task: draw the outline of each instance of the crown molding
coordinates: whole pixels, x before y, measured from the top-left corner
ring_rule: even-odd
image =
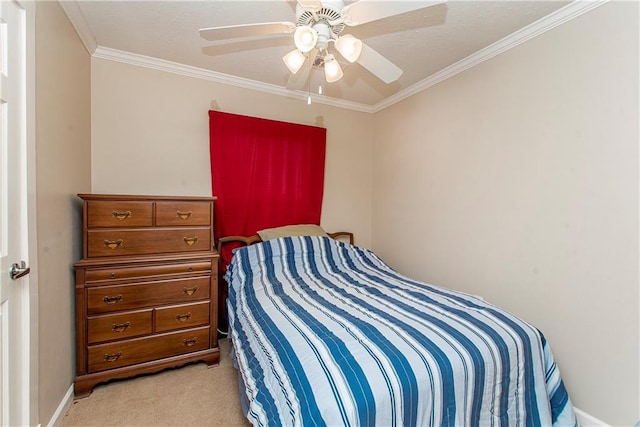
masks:
[[[72,24],[89,54],[92,55],[96,50],[98,46],[94,36],[89,27],[76,1],[67,1],[59,0],[60,5]]]
[[[294,91],[275,85],[195,67],[160,59],[109,48],[98,46],[93,55],[94,58],[114,61],[195,78],[211,81],[257,91],[307,101],[308,92],[298,90]],[[372,112],[371,106],[364,104],[341,100],[320,95],[312,95],[313,103],[321,104],[368,113]]]
[[[494,57],[583,14],[610,1],[608,0],[577,0],[564,7],[494,43],[455,63],[439,71],[411,86],[395,94],[372,106],[372,112],[377,112],[389,107],[430,87]]]
[[[371,105],[341,100],[320,95],[314,95],[312,99],[315,103],[367,113],[375,113],[391,106],[422,91],[519,45],[610,1],[608,0],[576,0],[566,6],[523,28],[479,51],[443,69],[378,103]],[[109,48],[98,46],[77,3],[73,0],[58,0],[89,53],[95,58],[109,60],[206,80],[285,97],[306,101],[309,93],[299,90],[293,91],[279,86],[155,58]]]

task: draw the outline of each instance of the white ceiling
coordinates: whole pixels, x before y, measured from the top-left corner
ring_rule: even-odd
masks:
[[[271,36],[250,40],[219,42],[208,42],[199,36],[198,29],[208,27],[279,21],[295,21],[295,1],[275,0],[249,1],[77,1],[77,5],[86,23],[86,28],[99,48],[121,51],[172,62],[250,80],[266,86],[285,88],[290,73],[281,60],[282,56],[294,48],[293,35]],[[519,0],[481,1],[450,0],[446,3],[354,27],[348,27],[342,34],[353,34],[405,71],[397,82],[385,84],[358,64],[343,64],[344,77],[336,83],[326,84],[321,70],[313,70],[311,79],[313,92],[322,82],[325,96],[344,102],[373,106],[417,84],[553,13],[566,6],[569,1]]]

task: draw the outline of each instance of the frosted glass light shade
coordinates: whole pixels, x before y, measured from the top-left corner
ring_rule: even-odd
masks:
[[[305,55],[297,49],[294,50],[284,55],[282,59],[285,64],[292,74],[296,74],[300,69],[304,63],[306,59]]]
[[[296,46],[300,51],[304,53],[308,52],[315,47],[318,40],[318,34],[312,27],[308,26],[300,26],[296,28],[294,35],[294,42]]]
[[[359,58],[362,51],[362,41],[358,39],[351,35],[346,35],[339,37],[335,43],[335,46],[342,56],[350,62],[353,63]]]
[[[342,70],[338,62],[335,58],[333,54],[327,54],[324,59],[324,68],[326,81],[331,83],[339,80],[342,78],[343,74]]]

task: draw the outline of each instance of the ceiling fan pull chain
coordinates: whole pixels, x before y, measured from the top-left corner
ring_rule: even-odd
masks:
[[[314,67],[310,67],[309,69],[307,81],[308,96],[307,97],[307,105],[311,105],[311,97],[310,92],[311,82],[311,78],[312,68]]]

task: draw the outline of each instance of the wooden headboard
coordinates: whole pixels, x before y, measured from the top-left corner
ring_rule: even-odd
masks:
[[[228,236],[222,237],[218,239],[217,247],[218,253],[221,253],[222,248],[223,244],[233,242],[240,243],[247,246],[257,243],[262,242],[261,237],[257,234],[250,236]],[[329,237],[334,239],[349,238],[349,244],[354,245],[354,236],[352,232],[340,231],[333,233],[327,233]]]

